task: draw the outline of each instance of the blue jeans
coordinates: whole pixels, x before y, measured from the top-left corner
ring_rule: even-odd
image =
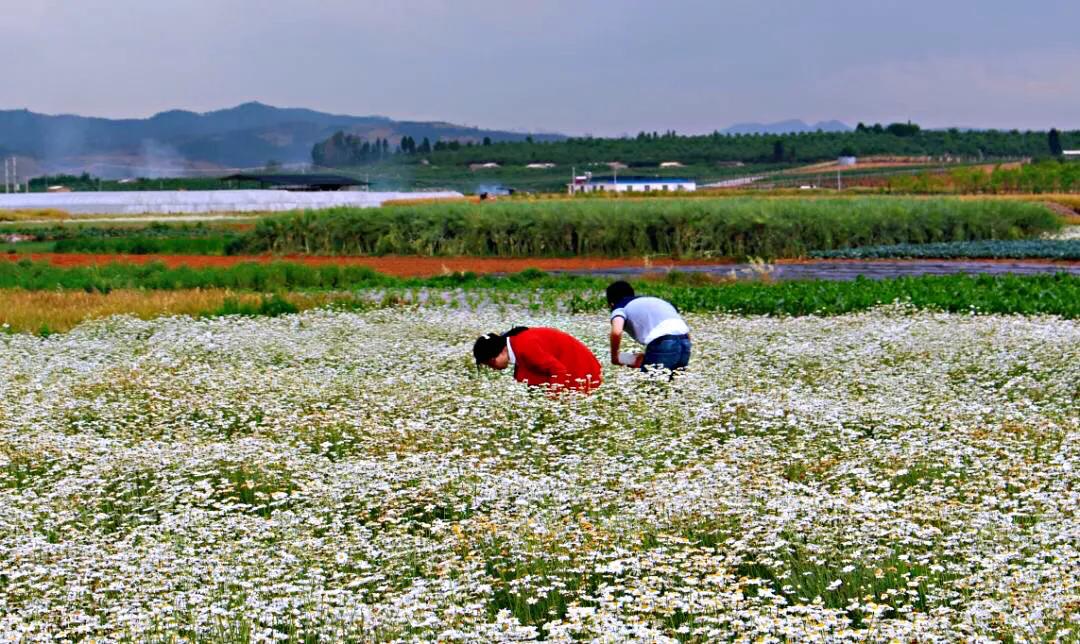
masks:
[[[643,371],[650,367],[661,366],[672,371],[685,368],[689,362],[691,350],[691,341],[688,335],[666,335],[654,340],[646,346],[642,368]]]

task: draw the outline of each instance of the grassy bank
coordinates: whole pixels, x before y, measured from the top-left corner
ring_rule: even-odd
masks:
[[[301,253],[339,255],[402,254],[496,256],[506,257],[663,255],[681,257],[799,257],[811,251],[884,244],[1024,238],[1060,228],[1059,220],[1044,206],[1021,202],[984,200],[877,198],[841,199],[716,199],[503,201],[479,206],[459,203],[395,207],[391,209],[342,209],[271,217],[260,221],[239,247],[241,252]]]
[[[244,265],[226,269],[168,269],[161,266],[108,265],[104,267],[63,269],[44,264],[24,262],[0,266],[0,322],[7,330],[46,333],[66,330],[84,320],[122,313],[145,317],[178,314],[201,315],[273,315],[327,305],[350,309],[378,306],[445,306],[522,305],[536,309],[599,313],[605,309],[603,290],[609,280],[593,277],[555,276],[532,270],[503,278],[465,274],[409,279],[387,277],[362,268],[334,267],[312,268],[292,264]],[[884,280],[715,283],[700,275],[669,273],[664,278],[636,281],[640,290],[669,299],[682,311],[787,316],[844,314],[901,300],[923,310],[1015,314],[1050,314],[1070,318],[1080,317],[1080,277],[1066,275],[1024,276],[933,276]]]

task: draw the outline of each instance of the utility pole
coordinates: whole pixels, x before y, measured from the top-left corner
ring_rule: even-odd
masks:
[[[837,171],[837,189],[838,191],[842,191],[841,177],[841,173],[839,169]]]
[[[5,194],[9,193],[9,184],[10,180],[9,169],[9,165],[10,159],[5,157],[4,162],[4,190]]]

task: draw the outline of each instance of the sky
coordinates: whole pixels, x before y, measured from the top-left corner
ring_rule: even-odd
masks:
[[[249,101],[356,115],[380,114],[398,119],[446,121],[489,128],[614,136],[641,131],[709,132],[738,122],[839,119],[849,124],[913,120],[925,127],[1080,128],[1080,0],[1063,0],[576,0],[0,0],[0,51],[10,58],[0,79],[0,108],[111,117],[146,117],[165,109],[215,110]]]

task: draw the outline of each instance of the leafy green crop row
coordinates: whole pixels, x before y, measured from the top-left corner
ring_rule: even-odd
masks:
[[[1070,260],[1080,260],[1080,240],[989,240],[991,241],[950,242],[923,244],[902,244],[875,246],[827,251],[816,251],[809,254],[813,257],[822,258],[870,259],[881,258],[1010,258],[1014,259],[1035,258]]]
[[[383,209],[346,209],[291,214],[264,219],[236,246],[239,251],[352,255],[393,254],[499,256],[503,257],[664,255],[682,257],[798,257],[812,251],[882,244],[1026,238],[1061,226],[1054,215],[1042,205],[1009,201],[878,198],[842,199],[762,199],[568,200],[533,202],[498,202],[488,205],[457,203],[405,206]]]
[[[1064,274],[1036,276],[931,276],[885,280],[761,282],[692,285],[695,278],[672,272],[665,281],[642,281],[639,290],[664,297],[684,311],[774,315],[841,314],[899,300],[920,308],[953,311],[977,310],[986,313],[1053,314],[1071,318],[1080,317],[1080,277]],[[33,290],[73,289],[91,291],[108,291],[121,288],[156,289],[224,288],[264,292],[299,290],[345,290],[378,289],[387,294],[414,289],[485,291],[492,293],[558,294],[545,302],[556,302],[575,310],[600,310],[604,308],[603,289],[609,281],[598,277],[556,276],[533,270],[503,277],[461,274],[427,278],[402,279],[378,274],[363,266],[307,266],[283,262],[268,264],[247,263],[225,268],[168,268],[159,264],[138,265],[114,264],[97,267],[62,268],[26,260],[0,264],[0,287]]]
[[[145,237],[135,236],[128,238],[75,238],[58,240],[52,244],[52,252],[61,253],[128,254],[176,254],[225,255],[229,241],[225,236],[209,237]]]

